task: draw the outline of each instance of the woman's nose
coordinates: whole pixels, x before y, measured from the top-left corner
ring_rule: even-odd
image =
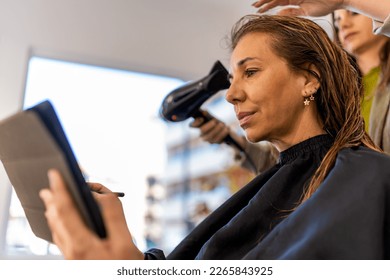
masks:
[[[233,81],[232,81],[230,86],[226,93],[225,99],[230,103],[232,104],[236,104],[238,102],[242,101],[243,97],[242,91],[239,88],[237,84]]]
[[[352,22],[349,15],[344,15],[344,16],[340,18],[339,23],[339,28],[340,30],[343,29],[347,28],[351,26],[351,22]]]
[[[234,104],[236,99],[234,96],[234,94],[233,85],[231,84],[228,90],[227,90],[225,98],[226,98],[227,102],[232,103],[230,104]]]

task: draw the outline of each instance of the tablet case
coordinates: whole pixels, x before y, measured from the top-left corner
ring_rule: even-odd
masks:
[[[40,104],[18,113],[0,122],[0,157],[10,181],[20,201],[32,230],[36,236],[46,240],[52,242],[51,233],[44,215],[45,207],[39,196],[39,191],[43,188],[47,188],[49,184],[47,173],[49,169],[54,168],[60,171],[65,181],[77,207],[86,225],[102,238],[106,237],[106,233],[99,207],[94,199],[81,171],[55,111],[50,101],[46,100]]]

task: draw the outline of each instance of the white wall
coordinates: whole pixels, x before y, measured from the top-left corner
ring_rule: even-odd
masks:
[[[186,79],[192,79],[204,74],[216,59],[226,59],[227,51],[221,47],[220,41],[228,32],[232,23],[240,16],[245,13],[235,1],[208,1],[204,0],[188,1],[171,0],[165,1],[117,0],[0,0],[0,93],[2,97],[0,117],[15,109],[15,104],[21,101],[20,95],[23,91],[27,59],[30,54],[34,54],[139,71],[176,76]],[[252,10],[248,5],[248,11]]]

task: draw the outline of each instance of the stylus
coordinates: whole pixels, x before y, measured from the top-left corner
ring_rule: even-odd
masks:
[[[91,190],[94,192],[101,194],[114,194],[118,197],[124,197],[125,195],[125,193],[121,192],[106,192]]]

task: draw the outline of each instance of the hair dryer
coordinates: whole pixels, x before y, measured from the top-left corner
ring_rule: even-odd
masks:
[[[160,111],[161,116],[166,120],[173,122],[178,122],[183,121],[191,117],[195,118],[198,117],[202,117],[205,123],[206,122],[212,119],[209,116],[203,113],[200,109],[204,102],[219,91],[230,87],[230,83],[228,77],[228,72],[220,61],[216,61],[208,75],[200,79],[193,82],[190,82],[170,92],[164,99],[161,106]],[[252,167],[253,171],[256,172],[256,168],[250,156],[246,153],[241,145],[228,134],[223,140],[227,144],[235,147],[242,153],[246,155],[248,161]]]
[[[229,88],[230,84],[228,77],[228,72],[221,63],[221,62],[217,60],[208,75],[196,81],[190,82],[174,90],[164,98],[161,109],[161,114],[163,118],[169,121],[176,122],[184,121],[190,117],[204,116],[200,113],[199,109],[204,102],[219,91],[225,89]]]
[[[200,108],[204,102],[219,91],[229,88],[230,84],[228,77],[228,72],[220,61],[216,61],[208,75],[196,81],[188,83],[174,90],[165,97],[162,103],[161,110],[160,112],[163,118],[169,121],[176,122],[184,121],[190,117],[196,118],[197,117],[202,117],[206,121],[210,120],[210,117],[202,113]],[[230,145],[234,145],[239,151],[243,152],[243,148],[228,134],[223,141]]]

